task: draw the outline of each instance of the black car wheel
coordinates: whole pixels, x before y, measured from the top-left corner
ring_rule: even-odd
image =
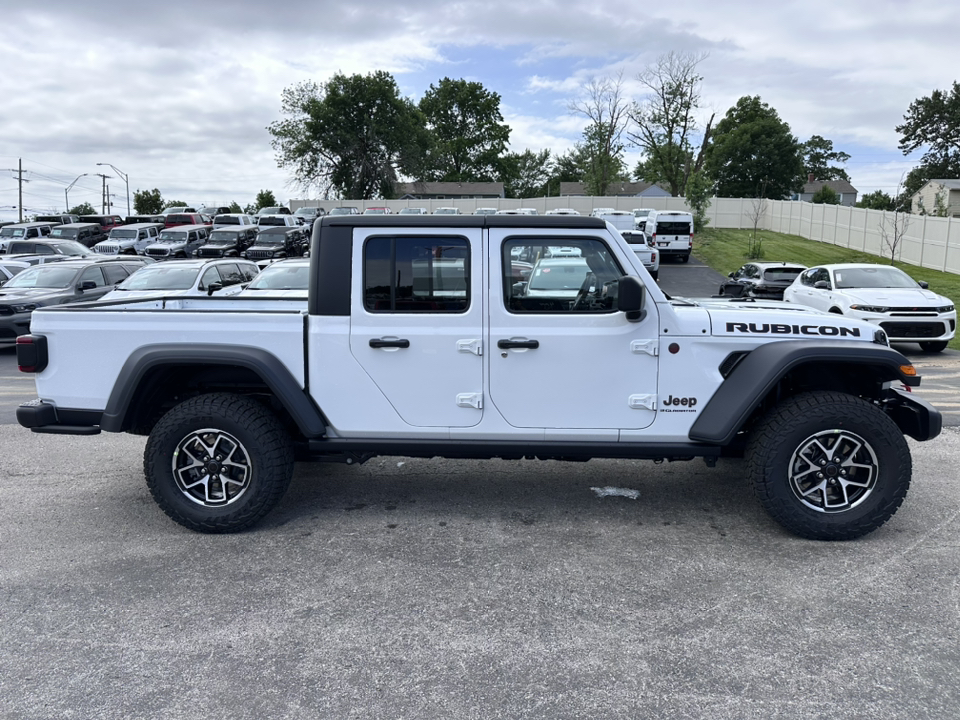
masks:
[[[168,516],[189,529],[210,533],[235,532],[254,525],[278,503],[289,485],[293,469],[293,453],[291,439],[275,415],[254,399],[230,394],[209,394],[188,399],[165,414],[151,431],[144,454],[144,470],[148,486],[155,500]]]
[[[900,507],[910,484],[912,461],[907,443],[896,424],[874,404],[853,396],[835,392],[811,392],[792,397],[780,404],[763,419],[748,444],[746,458],[755,493],[764,508],[783,527],[802,537],[823,540],[846,540],[863,536],[884,524]]]

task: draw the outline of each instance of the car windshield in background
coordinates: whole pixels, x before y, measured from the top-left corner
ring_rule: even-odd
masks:
[[[0,237],[12,237],[16,238],[23,237],[25,233],[25,228],[19,228],[5,227],[0,229]]]
[[[138,230],[120,229],[115,229],[111,231],[110,238],[131,238],[136,239],[138,236]]]
[[[55,227],[51,229],[50,237],[61,237],[67,239],[73,239],[77,237],[79,231],[78,228],[69,228]]]
[[[179,243],[186,242],[186,237],[185,233],[171,232],[162,232],[159,237],[159,242]]]
[[[246,289],[251,290],[291,290],[308,289],[310,266],[285,267],[280,264],[266,268],[257,277]]]
[[[259,220],[259,226],[286,226],[287,222],[284,217],[262,216]]]
[[[580,288],[590,269],[585,261],[580,263],[557,266],[536,267],[529,285],[530,290],[576,290]]]
[[[354,212],[355,208],[350,208],[342,207],[344,208],[337,207],[339,208],[333,208],[329,214],[332,215],[348,215],[355,214]]]
[[[174,267],[158,264],[157,266],[140,269],[118,286],[118,290],[136,291],[149,290],[178,290],[191,288],[195,282],[199,269],[195,267]]]
[[[259,234],[254,243],[256,245],[268,245],[283,244],[287,237],[286,232],[274,232],[264,231]]]
[[[885,267],[878,267],[874,268],[848,268],[834,271],[834,277],[837,288],[919,288],[918,284],[914,280],[897,268]]]
[[[236,242],[239,235],[239,231],[229,230],[225,231],[215,230],[210,234],[209,241],[211,244],[222,243],[232,243]]]
[[[25,270],[14,277],[4,286],[4,290],[11,288],[43,288],[60,289],[69,287],[77,273],[77,268],[64,268],[53,265],[46,265]]]
[[[233,224],[240,225],[242,220],[239,217],[228,215],[220,215],[215,218],[217,224]]]

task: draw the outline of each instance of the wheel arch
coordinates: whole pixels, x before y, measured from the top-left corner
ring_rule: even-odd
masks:
[[[753,350],[739,361],[705,406],[690,429],[689,438],[694,441],[729,446],[738,434],[783,398],[813,390],[833,390],[879,402],[885,399],[884,383],[895,381],[909,386],[919,384],[919,377],[904,374],[900,367],[911,365],[910,361],[897,351],[883,345],[846,341],[819,343],[804,341],[785,341],[766,344]],[[915,437],[917,422],[908,421],[904,413],[888,412],[904,432]],[[922,411],[937,414],[933,408],[921,402],[918,406]],[[927,424],[938,429],[930,437],[934,437],[940,428],[937,418]],[[899,396],[887,393],[895,401],[900,404]]]
[[[121,369],[101,419],[101,429],[108,432],[134,432],[145,435],[166,410],[188,397],[210,392],[225,391],[237,394],[261,396],[305,438],[322,437],[327,427],[321,412],[281,360],[267,350],[248,346],[226,346],[209,344],[169,345],[145,345],[132,353]]]

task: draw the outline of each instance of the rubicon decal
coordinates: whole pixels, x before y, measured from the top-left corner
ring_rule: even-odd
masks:
[[[804,325],[770,324],[766,323],[760,324],[736,322],[726,322],[726,332],[731,333],[762,334],[779,334],[851,337],[860,337],[861,333],[859,328],[854,328],[820,325]]]

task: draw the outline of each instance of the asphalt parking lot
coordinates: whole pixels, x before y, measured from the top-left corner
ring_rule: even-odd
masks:
[[[681,718],[952,718],[960,715],[960,540],[960,497],[955,468],[960,460],[960,428],[949,427],[931,443],[913,443],[913,484],[903,507],[884,527],[849,544],[812,542],[787,535],[755,504],[739,461],[705,463],[466,461],[377,458],[362,466],[300,465],[283,503],[253,531],[227,536],[198,535],[171,523],[156,506],[142,481],[142,437],[104,435],[88,438],[32,434],[11,423],[12,414],[0,417],[0,718]],[[0,351],[0,404],[5,412],[31,384],[17,385],[10,350]],[[673,287],[702,272],[694,264],[665,266],[660,280],[670,294],[702,295]],[[950,382],[953,354],[923,360]],[[597,495],[602,487],[635,490],[638,498]]]

